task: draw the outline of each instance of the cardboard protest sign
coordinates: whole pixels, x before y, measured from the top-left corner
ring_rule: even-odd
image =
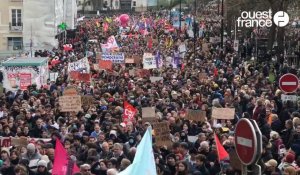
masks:
[[[88,105],[86,106],[93,105],[94,104],[94,100],[93,96],[85,95],[80,97],[82,98],[81,99],[82,105]]]
[[[59,97],[59,104],[61,108],[61,112],[73,112],[73,111],[77,112],[81,110],[81,104],[82,106],[81,100],[81,96],[77,95],[75,96],[63,96]]]
[[[113,70],[112,69],[113,64],[112,61],[108,60],[99,60],[99,69],[109,70]]]
[[[14,138],[13,136],[11,139],[11,145],[16,146],[27,146],[28,145],[28,141],[26,137]]]
[[[155,118],[155,108],[153,107],[146,107],[142,108],[142,117],[143,119],[148,118]]]
[[[213,108],[212,111],[212,118],[217,119],[226,119],[224,120],[230,119],[234,119],[235,111],[235,109],[233,108]]]
[[[154,76],[150,77],[151,84],[152,83],[158,81],[163,80],[163,77],[152,77]]]
[[[157,65],[156,60],[154,55],[151,54],[153,53],[144,53],[143,58],[143,68],[149,70],[149,69],[153,69],[157,68]]]
[[[152,124],[153,126],[155,140],[155,144],[158,146],[171,146],[172,144],[171,140],[170,139],[170,131],[169,126],[167,121],[163,121],[165,122],[157,122]]]
[[[187,112],[186,118],[189,120],[204,122],[206,121],[206,111],[198,110],[190,110],[190,108]]]

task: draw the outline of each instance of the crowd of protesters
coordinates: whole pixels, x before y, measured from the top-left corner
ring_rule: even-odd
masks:
[[[218,134],[219,139],[229,154],[234,153],[234,133],[235,125],[240,118],[248,118],[256,121],[263,135],[263,153],[258,163],[262,168],[262,173],[268,175],[296,175],[300,165],[300,101],[282,101],[278,83],[280,76],[286,73],[291,73],[296,75],[300,73],[295,67],[289,67],[283,57],[278,56],[276,62],[266,62],[258,64],[254,61],[247,60],[243,55],[249,48],[240,47],[242,54],[238,55],[233,48],[233,42],[228,37],[223,49],[217,44],[209,42],[209,37],[214,37],[215,27],[220,27],[219,23],[211,22],[204,19],[198,23],[201,31],[196,40],[189,36],[186,25],[183,30],[166,31],[164,27],[168,22],[167,14],[161,13],[130,14],[131,19],[139,20],[143,18],[152,19],[154,24],[148,29],[149,34],[145,35],[131,29],[120,34],[118,21],[109,21],[109,29],[105,32],[102,26],[107,17],[102,16],[84,20],[79,23],[75,37],[71,39],[67,39],[67,43],[73,45],[73,51],[63,51],[61,42],[60,48],[49,51],[36,51],[35,57],[49,57],[49,70],[60,73],[56,81],[51,81],[40,89],[33,85],[26,90],[14,92],[6,91],[0,100],[0,137],[21,137],[40,138],[35,143],[31,143],[24,147],[13,146],[1,148],[0,171],[3,175],[45,175],[50,174],[53,167],[55,144],[56,138],[61,141],[71,158],[80,168],[78,175],[115,175],[130,165],[133,161],[136,149],[146,129],[151,123],[142,121],[141,111],[142,107],[155,107],[156,117],[158,121],[169,121],[171,147],[159,147],[155,145],[155,135],[153,146],[156,165],[158,175],[193,175],[240,174],[240,164],[235,165],[231,162],[232,156],[223,161],[218,161],[218,156],[214,139],[214,132]],[[163,58],[163,66],[159,69],[150,70],[150,75],[163,77],[163,81],[151,83],[148,76],[141,77],[128,74],[129,70],[136,68],[142,68],[142,64],[114,64],[111,71],[91,69],[92,79],[90,83],[70,81],[66,63],[81,59],[87,55],[91,65],[97,63],[96,57],[97,52],[101,52],[100,43],[104,43],[111,34],[115,36],[120,48],[119,52],[123,52],[128,57],[134,54],[141,56],[146,52],[160,52]],[[77,87],[79,94],[93,96],[94,105],[83,105],[81,112],[61,112],[58,103],[58,97],[62,95],[65,88],[72,85]],[[235,108],[235,118],[231,120],[220,120],[213,122],[211,115],[211,109],[224,107]],[[134,121],[125,124],[122,120],[124,101],[130,102],[138,111]],[[205,110],[207,116],[205,122],[192,121],[185,118],[187,109],[198,109]],[[175,67],[167,60],[175,54],[179,54],[181,58]],[[179,53],[178,46],[184,43],[187,49],[186,53]],[[206,79],[199,79],[199,73],[207,73]],[[202,44],[208,44],[208,51],[203,51]],[[167,19],[162,24],[158,21],[162,19]],[[194,136],[195,140],[189,140],[190,136]],[[151,39],[151,48],[148,44]],[[117,15],[109,17],[114,19]]]

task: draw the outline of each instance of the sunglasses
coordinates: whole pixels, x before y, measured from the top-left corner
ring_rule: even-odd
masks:
[[[86,172],[91,171],[91,169],[85,169],[82,171]]]

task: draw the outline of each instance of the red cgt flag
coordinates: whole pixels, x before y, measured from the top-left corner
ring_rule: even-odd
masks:
[[[67,152],[59,140],[57,139],[56,141],[55,154],[53,167],[52,171],[52,175],[72,175],[75,173],[80,172],[80,170],[76,164],[70,158]]]
[[[127,122],[131,121],[131,123],[134,119],[134,117],[137,111],[133,106],[126,101],[124,101],[124,106],[123,121],[126,125],[127,123]]]
[[[229,158],[229,155],[226,150],[225,150],[223,146],[220,142],[218,136],[217,137],[216,133],[214,133],[214,137],[215,139],[216,145],[218,156],[218,160],[220,161],[226,159],[228,156]]]

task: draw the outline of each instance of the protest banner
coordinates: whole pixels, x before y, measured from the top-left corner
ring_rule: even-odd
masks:
[[[94,104],[94,100],[93,96],[85,95],[83,96],[81,96],[81,101],[82,105],[88,105],[86,106],[93,105]]]
[[[31,73],[21,73],[19,74],[20,88],[22,90],[26,90],[29,85],[30,87],[31,83]]]
[[[112,70],[112,65],[113,65],[112,61],[108,60],[99,60],[99,69],[110,70]]]
[[[206,120],[206,111],[198,110],[190,110],[190,108],[187,112],[186,119],[196,121],[205,122]]]
[[[77,95],[75,96],[63,96],[59,97],[59,104],[61,108],[61,112],[77,112],[81,110],[81,104],[82,106],[81,100],[81,96]]]
[[[152,77],[154,76],[150,77],[150,79],[151,83],[156,82],[164,79],[162,78],[164,77]]]
[[[143,58],[143,68],[149,70],[149,69],[153,69],[157,68],[156,60],[154,55],[151,54],[153,53],[144,53]]]
[[[208,43],[203,43],[202,46],[202,51],[205,52],[209,52],[209,50]]]
[[[234,119],[235,111],[235,109],[233,108],[213,108],[212,111],[212,118],[217,119],[223,119],[227,120],[227,119],[231,120],[229,119]]]
[[[100,60],[112,61],[112,63],[119,64],[125,63],[125,57],[124,53],[102,53],[102,59]]]
[[[172,144],[171,140],[170,139],[170,132],[169,125],[167,121],[163,121],[165,122],[157,122],[152,124],[153,126],[155,141],[156,146],[171,146]]]
[[[88,59],[86,57],[84,58],[83,58],[79,60],[74,62],[68,63],[68,72],[77,71],[81,72],[90,73],[90,67]]]

